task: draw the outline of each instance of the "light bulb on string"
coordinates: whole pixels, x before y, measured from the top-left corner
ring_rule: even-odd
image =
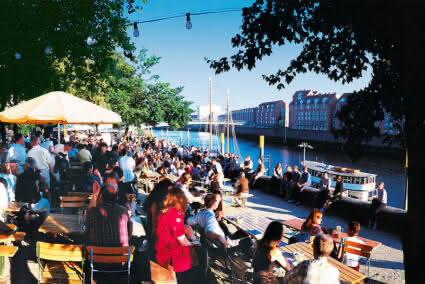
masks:
[[[47,46],[44,51],[46,55],[47,55],[51,53],[51,47],[49,46]]]
[[[89,45],[93,45],[93,44],[97,43],[97,41],[91,37],[88,37],[87,40],[87,44]]]
[[[18,52],[15,53],[15,58],[19,60],[20,58],[21,60],[21,54]]]
[[[187,19],[186,24],[186,29],[190,30],[192,28],[192,24],[190,18],[190,13],[187,13],[186,16]]]
[[[133,36],[135,37],[139,37],[139,33],[140,35],[138,28],[137,24],[138,23],[134,22],[134,27]]]

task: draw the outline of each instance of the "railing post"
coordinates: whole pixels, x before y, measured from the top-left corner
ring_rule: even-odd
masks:
[[[264,160],[264,136],[259,136],[259,140],[260,156],[261,160]]]

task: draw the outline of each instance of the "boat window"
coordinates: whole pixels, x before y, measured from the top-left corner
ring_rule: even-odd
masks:
[[[361,184],[365,184],[366,183],[366,179],[365,178],[361,178]]]
[[[360,184],[360,178],[359,177],[355,177],[354,180],[354,182],[352,183],[356,184]]]

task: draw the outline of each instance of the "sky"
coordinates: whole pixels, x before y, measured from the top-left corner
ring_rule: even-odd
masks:
[[[160,81],[170,83],[172,87],[184,86],[182,94],[187,100],[193,101],[192,109],[196,109],[197,105],[207,105],[209,101],[209,81],[212,77],[212,103],[220,105],[224,111],[226,107],[226,89],[230,90],[230,110],[234,110],[249,107],[254,107],[263,102],[278,100],[282,100],[289,103],[297,90],[309,89],[324,92],[335,92],[339,94],[358,90],[367,85],[371,78],[370,69],[363,73],[363,77],[348,84],[344,84],[330,80],[324,75],[313,73],[300,74],[284,90],[279,90],[274,86],[270,86],[262,78],[262,74],[273,74],[280,68],[284,70],[289,64],[290,60],[296,58],[303,46],[292,44],[274,48],[272,55],[257,63],[257,67],[251,71],[245,70],[238,71],[233,69],[228,72],[216,75],[203,58],[216,59],[235,54],[238,50],[231,47],[231,38],[241,31],[242,17],[242,11],[229,13],[191,16],[192,30],[186,30],[186,17],[143,24],[138,25],[140,35],[136,39],[132,34],[132,29],[128,30],[137,48],[147,48],[149,55],[161,56],[160,63],[153,69],[154,73],[160,76]],[[143,10],[129,16],[130,21],[140,21],[167,16],[203,11],[247,7],[254,1],[230,0],[148,0],[143,6]]]

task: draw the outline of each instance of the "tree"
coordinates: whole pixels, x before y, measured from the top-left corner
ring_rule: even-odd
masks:
[[[104,78],[105,72],[114,65],[112,56],[117,48],[121,48],[131,59],[135,47],[127,35],[127,29],[129,22],[125,17],[124,12],[133,13],[140,8],[143,1],[127,0],[107,0],[85,1],[63,0],[59,1],[31,0],[5,0],[0,2],[0,32],[2,36],[2,43],[0,49],[0,110],[9,105],[14,105],[23,100],[27,100],[53,90],[65,90],[67,86],[63,86],[64,77],[72,81],[76,77],[82,82],[93,92],[98,89],[97,81]]]
[[[257,0],[252,6],[243,9],[242,32],[232,38],[232,47],[239,48],[238,52],[229,58],[225,57],[218,60],[207,60],[211,68],[215,69],[216,74],[228,71],[232,67],[238,70],[246,68],[250,71],[265,56],[271,56],[274,47],[292,43],[304,45],[301,53],[291,61],[288,67],[273,74],[262,75],[266,81],[280,89],[291,83],[297,74],[311,72],[326,74],[329,79],[346,83],[360,77],[369,66],[372,70],[372,79],[368,86],[352,95],[336,116],[342,121],[342,129],[333,131],[335,136],[345,138],[350,147],[346,148],[353,159],[357,158],[363,142],[367,142],[379,134],[375,121],[383,120],[385,111],[390,114],[401,134],[394,136],[386,136],[385,143],[399,142],[404,146],[406,134],[401,123],[406,119],[407,107],[405,95],[401,90],[401,72],[403,61],[399,55],[402,51],[401,28],[396,20],[404,6],[402,1],[397,2],[377,1],[353,1],[311,0],[299,1],[293,0],[269,1]]]
[[[147,49],[141,49],[138,56],[134,59],[135,66],[130,64],[120,55],[116,55],[116,68],[111,72],[107,83],[105,101],[108,103],[112,110],[120,114],[127,132],[129,125],[139,126],[143,123],[152,126],[154,126],[160,122],[167,122],[171,128],[180,128],[186,125],[190,118],[192,111],[190,108],[191,102],[185,101],[183,96],[179,95],[184,87],[171,88],[169,83],[157,82],[160,76],[155,75],[151,75],[153,66],[159,63],[160,57],[152,56],[147,57]],[[149,76],[147,79],[143,78]]]

